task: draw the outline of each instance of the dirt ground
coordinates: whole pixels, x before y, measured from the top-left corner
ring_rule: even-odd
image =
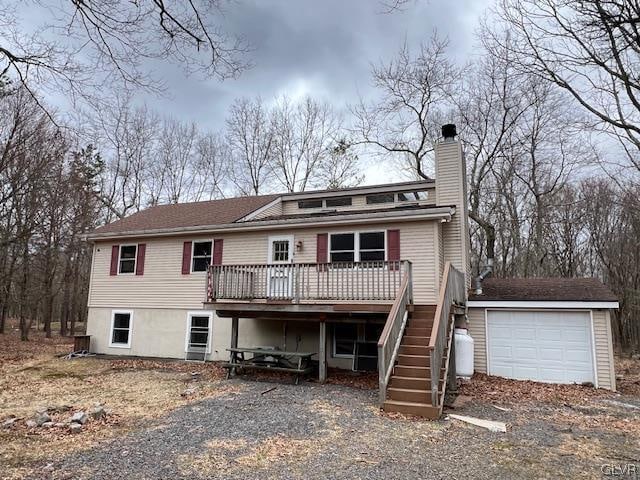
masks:
[[[58,357],[72,348],[67,338],[45,339],[34,332],[30,343],[19,342],[16,332],[0,335],[0,424],[12,416],[22,418],[11,428],[0,428],[0,478],[92,479],[97,478],[448,478],[551,478],[562,476],[602,477],[601,465],[635,465],[640,473],[640,361],[620,359],[617,366],[619,394],[580,386],[561,386],[519,382],[478,375],[462,386],[454,409],[449,412],[506,422],[507,434],[494,433],[446,417],[437,422],[381,413],[377,407],[376,375],[332,374],[329,386],[306,381],[295,387],[285,376],[256,375],[227,381],[219,366],[176,361],[118,360],[93,357],[70,360]],[[68,427],[28,428],[24,423],[39,409],[48,408],[54,422],[62,422],[78,411],[90,411],[99,402],[109,412],[102,420],[89,420],[80,433],[70,434]]]

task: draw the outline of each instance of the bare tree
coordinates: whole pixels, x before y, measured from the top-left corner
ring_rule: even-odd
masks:
[[[361,172],[358,156],[353,152],[351,147],[346,139],[341,139],[333,146],[325,159],[320,165],[317,172],[314,186],[320,188],[329,189],[350,188],[361,184],[364,180],[364,176]]]
[[[580,106],[592,115],[602,128],[613,134],[621,143],[631,166],[640,172],[640,78],[637,73],[640,60],[640,31],[637,26],[640,15],[640,4],[636,1],[612,0],[595,0],[586,2],[578,0],[501,0],[497,13],[512,33],[511,40],[503,45],[512,53],[514,64],[521,70],[538,76],[552,83],[570,94]]]
[[[145,193],[148,169],[155,161],[153,156],[157,139],[157,126],[160,122],[158,115],[144,107],[132,107],[130,96],[126,95],[117,99],[115,104],[96,113],[97,117],[94,136],[104,154],[105,169],[100,190],[100,200],[107,209],[106,216],[107,221],[123,217],[144,207],[143,197]]]
[[[365,144],[386,155],[394,155],[405,161],[410,170],[420,177],[427,178],[432,156],[434,142],[439,136],[439,131],[446,106],[462,73],[447,56],[448,42],[434,34],[428,42],[422,44],[417,56],[412,56],[407,44],[400,50],[396,59],[386,64],[373,67],[372,73],[374,86],[380,91],[381,98],[374,103],[367,103],[363,100],[351,110],[355,118],[354,136],[356,144]]]
[[[260,98],[252,99],[242,98],[235,101],[231,107],[227,121],[227,129],[226,136],[230,149],[232,165],[230,175],[232,182],[241,193],[247,195],[257,195],[262,192],[268,179],[272,177],[272,167],[274,135],[274,128],[268,112]]]
[[[337,118],[329,104],[318,102],[309,97],[295,103],[284,96],[278,99],[275,106],[270,113],[272,120],[274,136],[272,165],[275,176],[288,192],[304,191],[314,182],[314,178],[323,163],[329,156],[330,147],[339,127],[339,123]]]
[[[120,88],[139,87],[154,89],[162,89],[162,82],[145,71],[145,62],[151,60],[179,62],[187,72],[222,79],[236,76],[248,65],[242,61],[242,55],[248,47],[240,38],[226,34],[221,26],[223,0],[191,0],[187,2],[166,2],[159,0],[128,1],[124,0],[92,1],[44,1],[10,6],[4,3],[0,9],[0,75],[9,75],[20,83],[36,98],[36,89],[47,88],[67,94],[72,99],[83,97],[96,98],[115,81],[119,81]],[[28,14],[33,18],[49,18],[51,22],[39,25],[30,33],[26,33],[21,17]]]

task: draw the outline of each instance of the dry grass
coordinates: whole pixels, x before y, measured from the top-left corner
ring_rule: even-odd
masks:
[[[79,449],[87,449],[100,442],[123,434],[146,420],[160,416],[175,408],[200,398],[217,395],[241,387],[220,382],[225,372],[217,365],[166,361],[132,360],[111,360],[93,357],[69,360],[56,357],[71,350],[70,339],[57,337],[45,339],[42,333],[33,331],[28,342],[21,342],[15,329],[6,334],[0,336],[0,422],[11,416],[29,419],[40,408],[58,408],[59,412],[50,413],[54,421],[63,421],[79,410],[89,411],[97,403],[103,404],[109,413],[104,420],[87,422],[80,434],[70,434],[66,428],[46,428],[28,429],[22,420],[11,429],[0,429],[0,462],[3,466],[2,478],[27,478],[34,467]],[[181,395],[187,387],[195,392],[186,398]]]

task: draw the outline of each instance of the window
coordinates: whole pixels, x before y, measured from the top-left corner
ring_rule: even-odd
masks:
[[[110,347],[128,348],[130,347],[131,341],[132,317],[133,315],[131,311],[113,311],[112,315],[110,343]]]
[[[404,202],[405,201],[414,201],[412,202],[426,200],[428,197],[428,192],[423,190],[423,191],[404,192],[398,193],[398,201]]]
[[[193,242],[192,255],[192,272],[203,272],[207,271],[209,265],[211,265],[212,255],[212,241],[205,241],[203,242]]]
[[[352,198],[350,197],[337,197],[335,198],[330,198],[325,200],[326,207],[352,206]]]
[[[137,248],[137,245],[120,245],[120,251],[118,273],[121,274],[130,274],[135,273]]]
[[[359,235],[359,261],[385,261],[385,232],[361,232]]]
[[[342,233],[340,234],[330,234],[330,262],[351,262],[355,261],[355,256],[356,252],[355,247],[354,233]]]
[[[378,261],[384,261],[386,249],[385,232],[367,232],[330,234],[330,244],[329,259],[330,263],[341,262]]]
[[[312,200],[302,200],[298,202],[298,208],[302,209],[311,208],[321,208],[323,205],[323,200],[321,199],[314,200],[316,199]]]
[[[333,331],[333,355],[337,357],[353,357],[356,342],[372,343],[377,343],[384,327],[384,324],[367,324],[361,325],[345,323],[335,325]]]
[[[394,193],[385,193],[383,194],[375,194],[366,196],[366,204],[372,204],[393,203],[394,201]]]
[[[353,356],[354,349],[358,336],[357,324],[346,324],[336,324],[334,327],[334,356],[340,356],[349,357]]]
[[[289,247],[290,243],[289,240],[276,240],[272,242],[272,261],[277,262],[284,262],[289,261]]]

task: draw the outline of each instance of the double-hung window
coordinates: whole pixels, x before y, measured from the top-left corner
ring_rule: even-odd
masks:
[[[112,312],[110,343],[110,347],[130,348],[131,342],[132,319],[133,315],[133,311],[121,311],[117,310]]]
[[[386,256],[385,231],[375,232],[342,233],[330,234],[330,239],[329,260],[331,263],[340,262],[357,262],[384,261]]]
[[[334,263],[337,262],[352,262],[356,261],[356,255],[355,234],[353,233],[330,234],[330,262]]]
[[[203,241],[201,242],[193,242],[192,255],[192,272],[207,272],[208,267],[211,263],[212,257],[212,241]]]
[[[131,274],[135,273],[136,267],[137,245],[121,245],[119,250],[118,271],[119,274]]]
[[[359,235],[359,261],[385,261],[385,232],[361,232]]]

